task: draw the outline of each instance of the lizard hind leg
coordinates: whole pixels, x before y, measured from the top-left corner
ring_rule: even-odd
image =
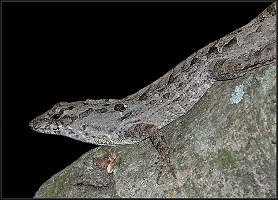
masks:
[[[222,59],[214,60],[209,67],[209,76],[215,80],[219,81],[224,80],[229,80],[234,79],[240,77],[244,75],[249,71],[257,67],[249,63],[239,59],[235,59],[233,58],[231,59]]]

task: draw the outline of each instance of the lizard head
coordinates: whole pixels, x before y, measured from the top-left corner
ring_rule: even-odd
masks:
[[[102,100],[91,100],[75,102],[67,103],[69,102],[61,102],[54,105],[51,109],[39,116],[32,120],[29,124],[32,130],[42,133],[51,134],[67,136],[80,141],[87,142],[100,145],[107,145],[122,144],[121,140],[118,135],[113,133],[120,125],[122,120],[123,114],[124,109],[125,111],[125,106],[119,102],[119,100],[110,99],[108,100],[100,99]]]

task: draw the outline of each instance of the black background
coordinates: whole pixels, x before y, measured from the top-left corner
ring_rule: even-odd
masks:
[[[122,98],[135,92],[154,81],[197,50],[217,39],[246,24],[254,18],[270,4],[269,2],[221,3],[134,3],[99,3],[95,2],[87,3],[27,3],[3,2],[2,7],[2,49],[3,53],[2,84],[2,183],[2,197],[32,197],[42,184],[53,175],[66,167],[86,152],[95,147],[94,145],[80,142],[61,136],[41,134],[32,131],[28,126],[29,121],[49,109],[56,103],[60,101],[77,101],[89,99],[110,98]]]

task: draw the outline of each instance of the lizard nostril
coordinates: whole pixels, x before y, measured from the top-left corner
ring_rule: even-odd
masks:
[[[32,127],[33,127],[33,120],[29,122],[29,126]]]
[[[32,128],[36,128],[36,127],[38,124],[36,120],[33,120],[29,122],[29,126]]]

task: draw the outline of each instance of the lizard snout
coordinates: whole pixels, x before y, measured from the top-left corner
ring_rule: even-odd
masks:
[[[36,124],[34,120],[32,120],[29,122],[29,126],[33,129],[35,128],[35,126],[37,123]]]
[[[36,131],[36,130],[40,128],[40,124],[38,120],[34,119],[30,121],[29,124],[29,125],[31,129]]]

